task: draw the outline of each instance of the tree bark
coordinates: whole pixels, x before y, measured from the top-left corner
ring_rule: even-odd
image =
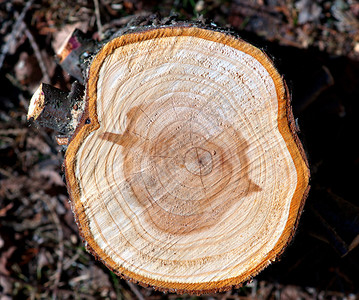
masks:
[[[66,180],[76,220],[89,251],[116,273],[144,285],[151,285],[161,290],[182,293],[204,293],[227,290],[248,280],[278,258],[293,236],[308,191],[309,171],[307,161],[296,132],[286,85],[268,57],[257,48],[234,36],[218,30],[178,24],[170,26],[151,27],[124,34],[107,41],[89,63],[85,78],[86,92],[81,119],[72,134],[65,158]]]
[[[66,136],[67,138],[73,135],[74,132],[82,115],[84,108],[83,96],[84,94],[84,87],[76,81],[73,84],[70,92],[64,92],[48,84],[44,83],[41,84],[34,94],[30,102],[27,118],[30,121],[35,121],[37,125],[53,129]]]

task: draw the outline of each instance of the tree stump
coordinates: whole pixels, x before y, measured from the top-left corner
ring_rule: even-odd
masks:
[[[182,293],[203,293],[226,290],[249,280],[279,256],[293,236],[308,189],[309,173],[306,158],[296,132],[286,85],[268,57],[257,48],[225,32],[185,25],[156,27],[122,35],[109,41],[100,49],[91,62],[87,73],[84,111],[75,131],[72,135],[65,156],[66,179],[74,214],[82,236],[90,252],[116,273],[144,285],[151,285],[161,290]]]

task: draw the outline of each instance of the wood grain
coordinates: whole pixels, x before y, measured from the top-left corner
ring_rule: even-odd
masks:
[[[292,117],[284,82],[269,59],[257,48],[241,40],[220,32],[192,27],[165,27],[125,35],[108,42],[96,56],[90,67],[87,89],[87,108],[82,121],[68,147],[65,163],[68,186],[78,224],[90,251],[117,273],[143,284],[148,284],[164,290],[199,293],[227,289],[249,279],[273,261],[281,253],[293,234],[308,187],[309,173],[304,153],[291,124]]]

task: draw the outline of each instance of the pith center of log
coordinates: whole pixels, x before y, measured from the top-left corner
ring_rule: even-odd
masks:
[[[212,166],[212,154],[207,150],[200,147],[191,147],[186,153],[184,159],[184,164],[189,172],[195,175],[201,176],[205,176],[211,173],[213,167]]]

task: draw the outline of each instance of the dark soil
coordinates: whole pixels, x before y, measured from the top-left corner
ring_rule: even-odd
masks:
[[[64,1],[56,0],[0,1],[0,270],[0,299],[7,299],[215,299],[240,299],[244,298],[277,299],[359,299],[359,199],[357,187],[359,180],[359,44],[359,1],[355,0],[298,0],[208,0],[204,1],[188,0],[161,1],[117,0]],[[271,56],[280,73],[284,75],[291,92],[294,112],[311,166],[311,190],[295,237],[279,261],[270,266],[245,287],[224,293],[200,297],[168,295],[135,285],[119,278],[87,253],[80,238],[69,206],[67,193],[62,177],[63,151],[56,143],[54,130],[32,127],[26,120],[29,99],[40,83],[46,82],[67,91],[74,80],[57,65],[54,55],[66,33],[77,27],[99,40],[107,29],[126,25],[136,17],[136,24],[160,17],[166,17],[173,14],[182,20],[193,20],[202,15],[201,20],[234,30],[244,39],[258,46]]]

